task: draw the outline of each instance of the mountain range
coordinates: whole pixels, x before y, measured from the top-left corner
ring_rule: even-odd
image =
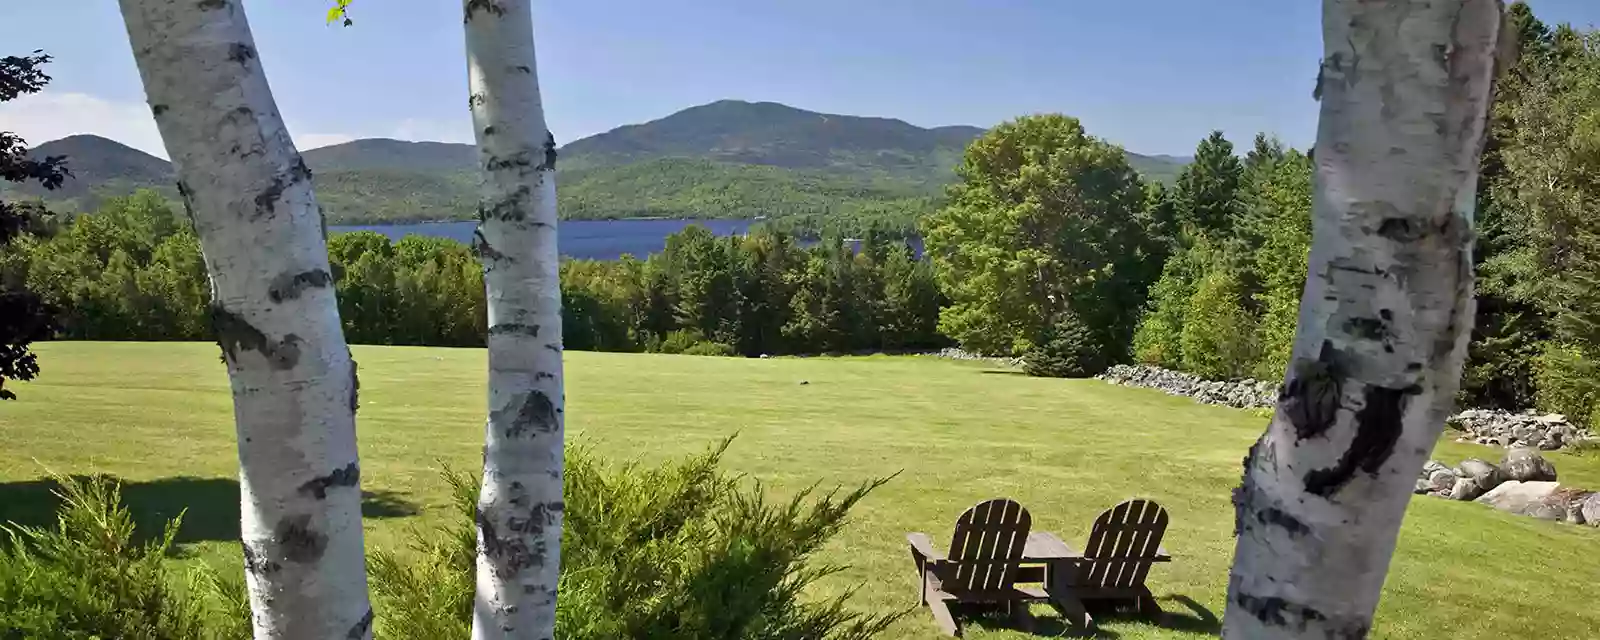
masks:
[[[692,107],[654,121],[626,126],[568,143],[558,150],[560,212],[566,218],[681,217],[685,218],[826,217],[890,209],[927,209],[939,198],[967,144],[985,130],[968,126],[921,128],[896,119],[816,113],[776,103],[725,100]],[[476,206],[476,147],[466,144],[365,139],[303,151],[303,156],[316,177],[317,194],[332,224],[471,219]],[[20,192],[81,210],[91,210],[99,199],[149,187],[175,196],[173,170],[169,162],[100,136],[77,135],[42,144],[29,152],[37,157],[64,155],[73,174],[59,191],[44,192],[31,185]],[[1128,153],[1130,164],[1150,179],[1170,181],[1188,159]]]

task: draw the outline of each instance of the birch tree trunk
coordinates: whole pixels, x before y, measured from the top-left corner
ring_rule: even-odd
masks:
[[[1324,55],[1318,87],[1322,107],[1314,156],[1317,172],[1313,203],[1313,239],[1292,359],[1271,425],[1246,458],[1243,482],[1235,494],[1238,541],[1229,588],[1224,635],[1235,640],[1263,638],[1362,638],[1368,633],[1414,481],[1441,431],[1456,392],[1473,319],[1472,259],[1475,189],[1502,17],[1500,0],[1324,0]]]
[[[150,106],[178,176],[178,188],[201,243],[212,286],[212,320],[231,379],[241,472],[241,531],[255,639],[341,639],[370,637],[373,617],[366,586],[355,426],[356,373],[342,333],[330,272],[322,215],[313,194],[310,173],[294,146],[275,105],[240,0],[121,0],[121,8]]]
[[[556,225],[555,142],[546,127],[537,80],[530,0],[463,0],[469,79],[469,103],[483,167],[483,184],[474,247],[483,265],[487,299],[489,384],[483,483],[476,516],[478,535],[477,586],[472,638],[553,638],[563,517],[563,406],[562,335]]]

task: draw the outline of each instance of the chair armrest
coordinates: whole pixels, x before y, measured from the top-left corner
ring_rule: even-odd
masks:
[[[930,537],[924,533],[915,532],[906,534],[907,540],[914,554],[918,556],[920,563],[940,560],[944,559],[944,555],[936,552],[933,548]]]
[[[1157,555],[1153,560],[1157,562],[1169,562],[1173,560],[1170,554],[1164,547],[1158,545]]]

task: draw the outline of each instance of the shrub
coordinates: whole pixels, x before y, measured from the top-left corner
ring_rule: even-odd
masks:
[[[1238,274],[1228,268],[1215,268],[1200,281],[1186,308],[1181,336],[1182,358],[1185,370],[1201,377],[1213,379],[1231,379],[1246,376],[1255,358],[1255,321],[1242,305],[1242,286]]]
[[[181,515],[168,523],[162,537],[140,545],[134,542],[135,527],[130,512],[120,504],[120,487],[107,478],[57,478],[61,505],[55,530],[7,524],[0,548],[0,635],[5,638],[132,639],[206,639],[205,611],[197,599],[186,599],[162,566],[180,526]]]
[[[804,588],[841,568],[812,563],[811,554],[841,529],[848,510],[884,481],[870,483],[847,493],[803,491],[788,501],[772,503],[759,483],[739,483],[717,470],[729,441],[705,454],[658,467],[603,465],[583,447],[567,452],[565,528],[556,637],[573,640],[656,639],[868,639],[902,615],[866,615],[847,609],[848,594],[821,602],[802,599]],[[373,552],[371,567],[380,633],[387,638],[464,637],[470,625],[474,579],[476,478],[446,470],[456,509],[453,519],[428,531],[413,531],[410,553]]]
[[[1600,363],[1579,347],[1547,342],[1535,362],[1535,380],[1538,407],[1542,410],[1564,414],[1574,422],[1594,427],[1600,426],[1597,418],[1600,411]]]
[[[655,351],[660,353],[705,356],[731,356],[735,354],[734,348],[727,344],[705,340],[697,330],[678,330],[670,333],[655,346]]]
[[[1069,311],[1061,313],[1037,345],[1024,355],[1024,371],[1030,376],[1077,378],[1092,376],[1104,370],[1111,364],[1101,343],[1090,329],[1074,314]]]

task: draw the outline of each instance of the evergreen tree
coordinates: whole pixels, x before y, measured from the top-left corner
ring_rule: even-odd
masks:
[[[1220,131],[1214,131],[1198,144],[1194,161],[1184,168],[1178,179],[1175,197],[1180,218],[1193,232],[1221,239],[1230,235],[1240,208],[1238,197],[1244,168],[1234,151],[1233,146]]]

